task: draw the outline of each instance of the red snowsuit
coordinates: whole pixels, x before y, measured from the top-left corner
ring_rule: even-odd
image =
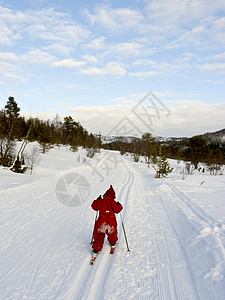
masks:
[[[94,200],[91,206],[94,211],[99,211],[99,216],[95,224],[94,229],[94,239],[92,247],[94,250],[101,251],[104,243],[105,234],[107,234],[109,243],[112,245],[116,244],[118,239],[117,232],[117,223],[115,214],[119,213],[123,208],[121,204],[115,201],[115,192],[112,186],[107,190],[103,196],[103,199]]]

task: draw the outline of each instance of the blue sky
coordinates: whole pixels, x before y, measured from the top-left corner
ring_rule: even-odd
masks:
[[[124,126],[138,128],[139,132],[152,131],[153,135],[172,136],[190,136],[224,128],[225,96],[225,2],[221,0],[170,0],[90,1],[10,0],[12,1],[0,1],[0,107],[3,108],[9,96],[14,97],[25,116],[39,116],[44,119],[53,118],[58,113],[61,119],[67,115],[71,115],[91,132],[105,134],[112,133],[113,128],[125,122]],[[143,107],[139,111],[141,118],[134,113],[134,108],[141,102]],[[150,90],[156,97],[142,101]],[[148,117],[144,112],[148,110]],[[157,106],[158,110],[153,109]]]

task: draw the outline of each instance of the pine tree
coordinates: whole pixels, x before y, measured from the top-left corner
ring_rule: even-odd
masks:
[[[157,163],[156,175],[155,176],[156,178],[165,177],[172,172],[173,168],[171,168],[169,163],[164,155],[161,157],[160,157]]]
[[[14,101],[14,97],[9,97],[6,105],[5,106],[5,110],[7,117],[12,118],[17,118],[19,117],[19,113],[20,109],[17,104],[15,100]]]
[[[160,144],[159,154],[159,158],[157,162],[157,167],[156,171],[155,178],[165,177],[173,171],[173,168],[171,168],[169,162],[167,160],[165,155],[162,155],[162,149]]]

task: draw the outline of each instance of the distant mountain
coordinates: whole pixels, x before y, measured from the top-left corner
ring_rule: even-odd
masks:
[[[113,144],[117,142],[131,143],[131,142],[140,140],[141,139],[136,137],[130,136],[102,136],[102,140],[103,144]],[[201,135],[210,143],[216,143],[225,144],[225,129],[224,129],[214,132],[209,132]],[[178,143],[181,144],[186,142],[188,138],[186,137],[166,137],[156,136],[155,138],[157,142],[165,144],[174,144]]]
[[[220,143],[224,144],[225,142],[225,129],[220,130],[215,132],[209,132],[202,135],[209,143]]]
[[[130,143],[134,141],[137,141],[141,139],[136,137],[130,136],[102,136],[102,143],[105,144],[112,144],[117,142]]]

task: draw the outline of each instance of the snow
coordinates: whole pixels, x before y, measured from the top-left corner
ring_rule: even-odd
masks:
[[[166,178],[160,179],[154,178],[154,170],[143,163],[133,163],[129,156],[122,156],[117,152],[102,150],[93,159],[85,158],[85,150],[81,149],[77,152],[72,152],[66,147],[56,147],[41,155],[41,162],[34,169],[34,175],[24,174],[16,174],[5,168],[0,167],[0,295],[0,299],[44,299],[89,299],[150,299],[155,300],[182,299],[225,300],[225,175],[214,176],[196,171],[184,179],[181,173],[184,164],[170,160],[175,171]],[[124,206],[123,211],[117,216],[119,236],[118,244],[113,255],[109,255],[110,249],[106,239],[102,252],[98,256],[93,266],[89,265],[91,248],[90,244],[95,217],[95,213],[90,206],[93,200],[106,191],[111,183],[115,189],[117,198]],[[70,181],[64,181],[68,186],[69,201],[76,198],[76,204],[61,201],[59,183],[69,178]],[[122,227],[123,220],[130,250],[128,253]],[[78,175],[86,180],[77,181]],[[29,144],[27,150],[34,144]]]

